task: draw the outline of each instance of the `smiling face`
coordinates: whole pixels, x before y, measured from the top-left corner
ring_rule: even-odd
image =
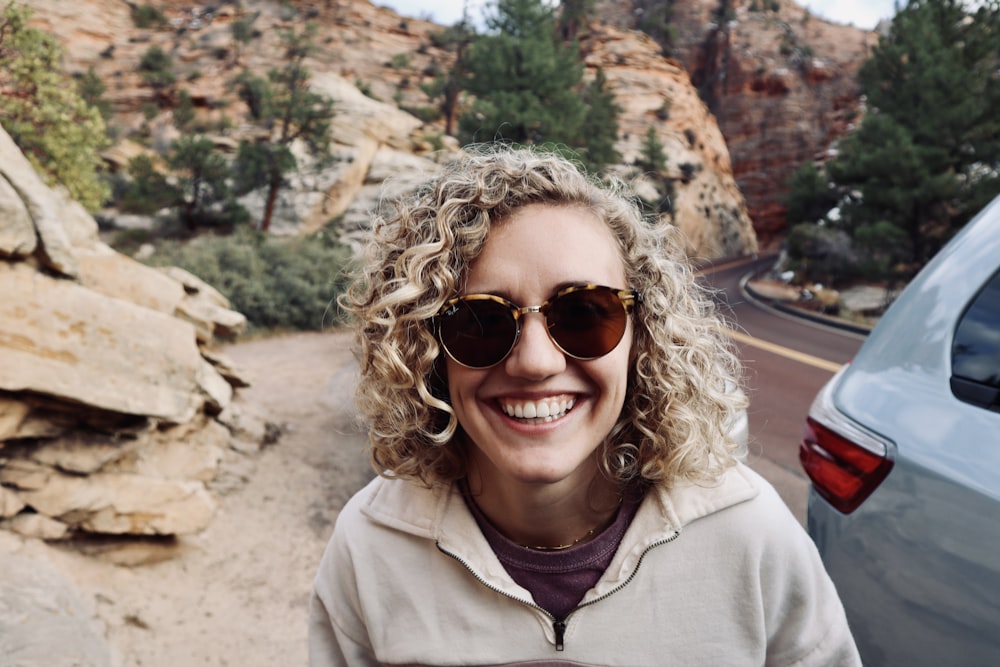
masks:
[[[625,401],[632,334],[631,321],[618,347],[603,357],[583,362],[563,354],[547,336],[544,317],[537,312],[523,315],[521,337],[507,358],[488,369],[469,369],[447,358],[447,378],[452,405],[468,439],[470,474],[482,481],[484,493],[517,491],[527,485],[558,485],[570,489],[585,488],[598,474],[596,450],[617,420]],[[625,269],[610,228],[585,209],[534,204],[522,208],[492,229],[481,254],[468,271],[465,294],[487,293],[501,296],[521,306],[537,306],[550,298],[560,289],[572,285],[597,284],[626,289]]]

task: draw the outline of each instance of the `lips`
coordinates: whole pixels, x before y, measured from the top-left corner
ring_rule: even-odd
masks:
[[[553,421],[567,414],[574,407],[575,399],[569,396],[561,396],[536,400],[512,399],[501,399],[499,403],[502,411],[509,417],[531,423],[543,423]]]

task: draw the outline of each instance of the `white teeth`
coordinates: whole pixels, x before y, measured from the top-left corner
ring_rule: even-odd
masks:
[[[574,400],[565,398],[560,400],[527,401],[515,403],[511,402],[501,402],[502,409],[507,416],[525,420],[535,420],[539,422],[549,422],[565,415],[574,405]]]

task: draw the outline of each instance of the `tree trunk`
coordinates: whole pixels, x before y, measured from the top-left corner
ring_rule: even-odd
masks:
[[[277,197],[281,182],[277,183],[272,182],[269,186],[263,216],[260,227],[261,231],[268,232],[270,226]]]

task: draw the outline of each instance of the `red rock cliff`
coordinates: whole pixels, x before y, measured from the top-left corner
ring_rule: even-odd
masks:
[[[783,197],[788,179],[805,161],[824,158],[832,145],[859,119],[862,99],[855,75],[877,39],[876,33],[822,20],[790,0],[730,0],[730,21],[717,20],[721,0],[674,0],[670,19],[675,31],[674,56],[683,63],[719,125],[729,147],[735,178],[746,200],[750,216],[762,247],[774,246],[782,238],[785,228]],[[633,0],[615,1],[603,0],[597,4],[603,21],[634,28],[642,3]]]

